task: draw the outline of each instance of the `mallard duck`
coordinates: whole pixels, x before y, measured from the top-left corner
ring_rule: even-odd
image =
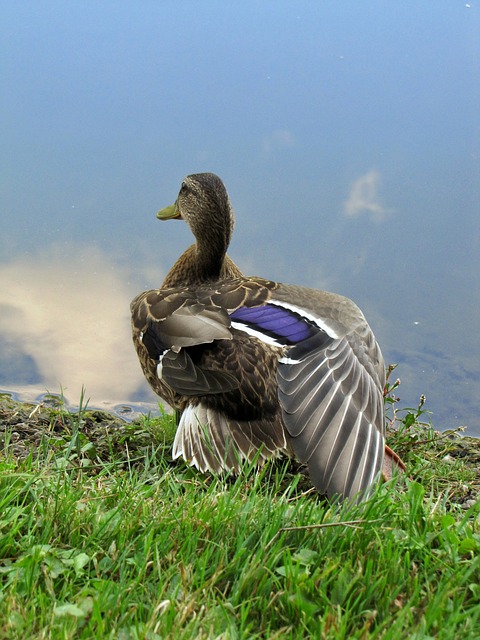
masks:
[[[180,457],[203,472],[239,471],[243,459],[260,463],[268,458],[286,454],[305,464],[312,483],[321,494],[357,500],[367,495],[382,467],[385,454],[385,426],[383,400],[385,369],[382,353],[362,312],[351,300],[340,295],[243,275],[227,254],[234,223],[233,210],[223,182],[215,174],[205,173],[185,177],[175,203],[156,214],[161,219],[181,218],[187,222],[197,241],[180,256],[168,273],[160,289],[140,293],[131,303],[133,340],[145,377],[155,392],[180,414],[173,450],[173,459]]]

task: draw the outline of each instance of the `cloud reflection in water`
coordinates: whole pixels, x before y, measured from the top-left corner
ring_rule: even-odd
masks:
[[[51,247],[34,256],[0,264],[0,358],[2,362],[0,386],[12,388],[36,395],[46,391],[57,393],[62,389],[70,402],[78,403],[83,385],[91,404],[107,402],[122,402],[142,398],[154,401],[144,381],[131,340],[129,303],[140,287],[130,284],[126,267],[120,267],[97,248],[70,245]]]
[[[380,200],[379,195],[379,189],[381,177],[377,170],[372,169],[354,181],[351,186],[348,198],[344,203],[344,212],[347,217],[356,217],[361,214],[368,213],[375,222],[383,222],[391,211],[384,206]]]

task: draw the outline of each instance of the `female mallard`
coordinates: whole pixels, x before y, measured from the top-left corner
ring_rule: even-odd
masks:
[[[233,211],[223,182],[211,173],[191,175],[184,179],[176,203],[156,214],[160,219],[179,218],[187,221],[197,242],[184,252],[167,275],[161,289],[141,293],[131,303],[133,339],[144,374],[154,391],[181,414],[173,448],[173,458],[181,457],[202,471],[239,470],[242,459],[263,461],[286,452],[306,464],[312,482],[320,493],[351,498],[367,492],[382,467],[385,451],[385,425],[383,403],[385,370],[383,358],[374,336],[361,311],[351,300],[336,294],[244,276],[226,254],[234,223]]]

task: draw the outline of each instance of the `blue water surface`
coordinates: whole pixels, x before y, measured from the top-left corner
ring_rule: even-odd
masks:
[[[380,342],[387,362],[398,362],[401,406],[415,406],[424,392],[433,423],[439,429],[468,425],[467,433],[480,435],[480,402],[478,388],[480,356],[480,2],[285,1],[228,3],[223,1],[65,2],[4,2],[0,24],[1,90],[0,387],[25,395],[62,392],[75,404],[84,384],[93,404],[156,403],[141,374],[130,339],[129,300],[141,290],[158,286],[174,260],[192,241],[187,227],[180,222],[159,223],[154,212],[173,201],[185,174],[212,170],[225,181],[238,217],[230,254],[245,273],[335,291],[351,297],[363,309]]]

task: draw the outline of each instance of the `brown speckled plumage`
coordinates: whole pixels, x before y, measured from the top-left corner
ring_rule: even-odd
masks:
[[[139,294],[131,304],[133,339],[144,374],[155,392],[181,414],[173,451],[174,457],[182,457],[202,471],[239,470],[242,459],[261,461],[287,452],[306,464],[313,483],[320,492],[352,498],[366,493],[382,467],[385,448],[384,439],[383,390],[385,375],[382,354],[361,311],[348,299],[335,294],[244,276],[226,254],[233,227],[233,211],[222,181],[212,174],[196,174],[185,178],[175,205],[159,212],[161,218],[182,217],[189,225],[197,241],[173,265],[160,289]],[[259,313],[272,314],[267,320]]]

